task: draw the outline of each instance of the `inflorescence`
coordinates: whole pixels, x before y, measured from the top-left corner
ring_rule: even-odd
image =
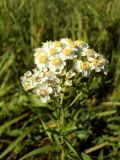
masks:
[[[60,97],[61,93],[62,87],[65,87],[72,86],[73,80],[78,77],[82,75],[82,76],[87,77],[91,76],[93,73],[102,71],[105,73],[106,68],[108,64],[108,60],[105,59],[103,55],[99,54],[92,49],[89,48],[88,44],[83,41],[75,40],[77,41],[72,41],[71,39],[65,38],[64,39],[60,39],[60,41],[47,41],[45,44],[44,42],[41,48],[36,48],[34,51],[34,63],[36,64],[36,68],[31,71],[28,71],[21,77],[22,85],[25,91],[29,91],[30,90],[36,94],[40,97],[41,102],[45,103],[49,100],[54,97]]]

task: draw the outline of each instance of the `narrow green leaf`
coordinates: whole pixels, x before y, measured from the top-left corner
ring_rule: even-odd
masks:
[[[55,142],[56,145],[60,145],[60,141],[57,135],[55,134],[53,134],[53,135]]]
[[[35,155],[48,152],[57,151],[61,150],[61,146],[56,146],[49,145],[42,147],[34,150],[25,155],[21,158],[18,160],[23,160],[32,156]]]
[[[23,134],[22,134],[11,144],[9,145],[7,149],[6,148],[0,156],[0,159],[4,158],[6,155],[16,147],[19,142],[20,144],[20,140],[21,141],[29,134],[33,127],[28,128]]]
[[[110,144],[107,140],[106,142],[104,142],[95,146],[92,147],[84,151],[87,153],[87,154],[95,151],[106,146]]]
[[[21,120],[27,116],[28,116],[28,113],[26,113],[22,115],[8,122],[7,122],[1,126],[0,127],[0,133],[4,131],[6,128],[15,123]]]
[[[114,114],[118,111],[116,110],[111,110],[113,111],[109,111],[97,113],[96,112],[96,116],[100,117],[107,116]]]
[[[72,105],[75,104],[77,100],[78,100],[82,93],[80,92],[71,103],[70,106],[70,107],[74,106]]]
[[[83,160],[93,160],[89,157],[91,156],[86,155],[88,154],[82,153],[82,156]]]
[[[118,131],[116,130],[120,131],[120,125],[110,124],[107,125],[109,129],[110,128],[112,130]]]
[[[45,131],[51,141],[53,141],[52,138],[51,133],[46,130],[48,129],[45,123],[42,119],[42,117],[41,119],[39,115],[40,120]]]
[[[69,133],[77,129],[77,128],[74,121],[73,120],[69,123],[68,124],[65,129],[64,131],[67,133]]]
[[[99,153],[98,158],[98,160],[104,160],[103,150]]]
[[[80,160],[80,158],[78,154],[75,150],[67,140],[65,140],[66,143],[69,148],[79,160]]]

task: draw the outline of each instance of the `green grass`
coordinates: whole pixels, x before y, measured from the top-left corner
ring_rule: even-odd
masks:
[[[77,104],[77,108],[80,107],[79,116],[76,115],[72,121],[70,126],[66,126],[66,131],[69,127],[73,128],[73,132],[68,134],[73,146],[79,155],[83,160],[87,160],[87,156],[81,153],[86,153],[94,160],[120,160],[120,114],[119,110],[120,104],[120,15],[120,4],[119,0],[68,0],[45,0],[22,0],[18,1],[14,0],[1,0],[0,3],[0,158],[4,160],[17,160],[31,151],[48,145],[48,150],[53,152],[48,152],[44,150],[43,154],[38,154],[31,157],[30,160],[45,159],[53,160],[54,155],[56,155],[56,160],[59,159],[56,152],[49,148],[52,143],[50,139],[51,134],[47,130],[55,127],[55,123],[50,119],[50,115],[46,118],[46,112],[51,112],[50,107],[37,107],[38,101],[35,97],[30,96],[24,92],[21,86],[20,79],[24,72],[34,67],[33,60],[33,49],[40,46],[42,41],[51,40],[56,40],[65,37],[70,37],[73,39],[82,39],[89,43],[95,50],[105,55],[110,62],[109,71],[107,77],[96,77],[91,83],[90,89],[94,88],[89,94],[87,101],[82,103],[82,105]],[[75,113],[76,108],[67,113],[72,118]],[[55,135],[54,139],[56,143],[60,143]],[[42,122],[37,113],[38,111],[42,118]],[[72,147],[68,156],[73,152],[74,152]],[[76,120],[76,124],[72,123]],[[33,125],[33,129],[29,128]],[[78,128],[74,131],[74,127]],[[65,143],[70,147],[69,143]]]

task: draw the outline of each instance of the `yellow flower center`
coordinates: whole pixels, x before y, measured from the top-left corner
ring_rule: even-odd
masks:
[[[48,90],[43,90],[45,89],[39,91],[39,92],[41,96],[46,96],[48,94],[47,91]]]
[[[61,64],[61,60],[58,58],[56,58],[52,60],[52,64],[56,66],[56,65],[60,65]]]
[[[68,46],[72,48],[76,47],[75,46],[72,40],[70,38],[68,41]]]
[[[107,63],[107,60],[106,59],[102,59],[102,62],[100,62],[104,65],[108,64]]]
[[[40,82],[41,80],[41,78],[40,77],[36,77],[35,80],[36,82]]]
[[[86,70],[90,69],[89,68],[89,66],[87,62],[81,62],[80,65],[81,69]]]
[[[72,54],[72,50],[70,49],[64,49],[63,54],[66,56],[70,56]]]
[[[46,55],[40,55],[39,58],[39,62],[42,63],[46,63],[48,59]]]
[[[75,43],[75,45],[80,46],[78,45],[82,45],[86,42],[83,41],[77,40],[73,43]]]
[[[31,86],[29,81],[24,81],[26,82],[22,82],[24,83],[22,84],[24,88],[25,91],[27,91],[31,89]]]
[[[51,55],[53,55],[57,53],[57,49],[53,48],[55,49],[50,49],[49,51]]]
[[[62,43],[59,41],[55,41],[54,43],[55,47],[62,47]]]
[[[93,54],[93,49],[89,49],[85,52],[87,57],[94,55]]]
[[[92,62],[95,66],[99,66],[100,65],[100,61],[98,59],[94,59]]]
[[[50,79],[48,83],[49,87],[55,88],[53,87],[55,87],[55,82],[51,80]]]
[[[49,77],[51,74],[48,70],[46,73],[45,71],[45,75]]]

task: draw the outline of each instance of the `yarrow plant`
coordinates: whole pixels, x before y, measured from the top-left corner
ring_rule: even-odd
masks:
[[[106,68],[108,64],[108,60],[105,59],[104,56],[96,52],[92,49],[90,49],[88,44],[83,41],[78,41],[80,40],[71,41],[73,40],[66,38],[64,38],[59,41],[48,41],[42,44],[41,48],[36,48],[34,51],[34,63],[36,64],[36,68],[31,71],[28,71],[21,77],[22,85],[25,91],[31,91],[40,97],[40,101],[44,103],[48,102],[51,99],[56,98],[60,98],[61,96],[63,86],[64,87],[69,87],[73,85],[74,80],[81,76],[85,77],[89,77],[95,73],[96,72],[102,72],[106,73]]]
[[[104,56],[96,52],[92,49],[90,49],[88,44],[83,41],[77,40],[73,41],[67,38],[65,38],[58,41],[48,41],[43,43],[41,47],[34,50],[34,62],[36,66],[32,71],[28,71],[21,77],[22,85],[25,91],[30,91],[38,96],[40,103],[45,104],[52,103],[52,108],[53,114],[47,113],[46,118],[48,120],[48,114],[52,122],[54,119],[54,124],[55,128],[50,131],[45,125],[43,121],[45,117],[41,117],[41,122],[46,133],[53,144],[57,145],[57,148],[55,146],[55,150],[58,148],[60,149],[60,158],[58,154],[58,159],[64,160],[67,158],[74,157],[71,159],[81,159],[75,150],[72,145],[71,138],[70,134],[75,130],[77,126],[74,120],[79,114],[79,107],[69,114],[71,108],[76,102],[79,98],[81,96],[82,88],[78,88],[81,83],[80,79],[83,77],[88,79],[95,75],[97,72],[102,72],[106,74],[106,70],[108,65],[108,60],[105,59]],[[72,103],[70,96],[68,96],[72,94]],[[76,97],[74,94],[74,90],[77,95]],[[26,156],[24,156],[22,160],[26,158]],[[55,105],[55,110],[53,109]],[[28,156],[32,154],[31,152]]]

